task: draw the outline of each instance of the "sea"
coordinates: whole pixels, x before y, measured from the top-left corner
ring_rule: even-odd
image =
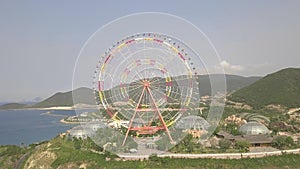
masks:
[[[54,116],[46,114],[50,110],[0,110],[0,145],[22,145],[20,144],[28,145],[33,143],[37,143],[43,141],[49,140],[53,138],[59,134],[75,126],[74,124],[64,124],[59,122],[64,116]],[[73,110],[51,110],[51,114],[70,116],[72,115],[76,115],[76,112]]]

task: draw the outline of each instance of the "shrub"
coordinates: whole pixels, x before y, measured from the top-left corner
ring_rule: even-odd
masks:
[[[231,144],[232,144],[230,140],[226,139],[223,139],[219,141],[219,145],[221,149],[225,150],[229,148],[230,148]]]
[[[292,148],[294,146],[294,142],[292,138],[289,136],[279,136],[275,138],[272,142],[272,146],[279,149],[285,149]]]

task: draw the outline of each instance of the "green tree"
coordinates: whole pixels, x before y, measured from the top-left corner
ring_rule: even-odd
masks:
[[[237,141],[235,145],[235,147],[243,152],[248,152],[249,150],[250,143],[247,141]]]
[[[131,148],[137,149],[138,145],[137,143],[132,140],[131,141],[127,143],[129,149],[133,149]]]
[[[157,141],[156,142],[155,144],[157,145],[157,149],[163,151],[169,150],[168,149],[171,145],[169,140],[165,139],[162,139]]]
[[[230,140],[226,139],[221,139],[219,142],[219,144],[220,148],[224,150],[228,149],[231,145],[232,144]]]
[[[271,144],[274,147],[280,149],[285,149],[292,148],[294,146],[294,142],[292,138],[289,136],[279,136],[273,140]]]
[[[81,148],[81,144],[80,140],[75,137],[73,138],[74,148],[76,149],[80,149]]]
[[[228,123],[225,128],[226,131],[235,136],[238,135],[242,134],[238,131],[239,126],[236,124],[232,123]]]

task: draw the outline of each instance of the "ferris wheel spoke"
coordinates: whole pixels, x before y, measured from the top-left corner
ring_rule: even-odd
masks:
[[[128,64],[131,62],[127,61],[129,60],[125,58],[124,54],[119,51],[119,53],[120,53],[122,57],[127,63]],[[138,71],[137,73],[135,69],[136,76],[137,74],[139,77],[139,75]],[[142,77],[140,77],[140,78],[141,78]]]
[[[138,96],[142,93],[139,91],[135,91],[137,92],[132,92],[134,93],[131,98],[136,104],[136,101],[134,101],[138,99],[135,99],[139,97]]]

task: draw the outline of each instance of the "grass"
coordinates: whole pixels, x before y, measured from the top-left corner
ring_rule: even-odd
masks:
[[[150,168],[148,169],[155,168],[196,168],[226,168],[270,168],[274,169],[279,168],[300,168],[300,160],[299,162],[300,155],[294,155],[288,154],[290,155],[273,156],[255,159],[251,159],[249,158],[237,160],[233,159],[183,159],[161,158],[156,158],[155,160],[135,161],[98,161],[90,166],[91,169],[102,168],[110,168],[114,169],[121,168]]]
[[[74,145],[72,141],[64,139],[57,138],[51,141],[52,145],[52,151],[56,153],[58,158],[51,164],[51,167],[55,168],[63,166],[70,164],[74,165],[78,167],[83,163],[88,164],[88,168],[92,169],[103,168],[110,168],[114,169],[125,168],[150,168],[148,169],[155,168],[273,168],[300,168],[300,155],[286,154],[279,156],[272,156],[260,158],[250,159],[252,158],[236,159],[179,159],[166,157],[166,158],[152,157],[148,160],[128,161],[118,161],[114,160],[106,161],[106,157],[111,157],[106,154],[100,154],[94,153],[86,149],[82,145],[81,149],[74,149]]]
[[[80,149],[75,149],[73,140],[68,139],[64,139],[57,137],[50,141],[51,145],[50,147],[47,146],[48,142],[41,146],[42,147],[41,151],[50,151],[56,154],[57,158],[48,165],[54,168],[64,168],[68,166],[79,168],[81,164],[86,164],[87,168],[91,169],[106,168],[118,169],[121,168],[146,168],[150,169],[155,168],[216,168],[226,168],[268,168],[300,168],[300,155],[292,154],[284,154],[280,156],[273,156],[251,159],[252,158],[236,159],[180,159],[165,157],[167,158],[160,158],[156,156],[152,156],[149,160],[125,161],[120,160],[120,161],[115,160],[112,155],[108,153],[102,154],[91,152],[86,146],[86,142],[82,140]],[[0,146],[0,168],[14,168],[14,163],[12,162],[19,158],[24,153],[21,148],[8,146]],[[112,160],[106,161],[107,156]],[[15,160],[11,159],[15,157]]]
[[[14,145],[8,145],[6,146],[0,146],[0,168],[7,169],[14,168],[17,162],[22,155],[26,153],[27,150],[24,149]]]

